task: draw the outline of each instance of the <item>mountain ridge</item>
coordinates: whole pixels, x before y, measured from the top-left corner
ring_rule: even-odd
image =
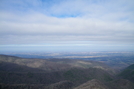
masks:
[[[105,68],[107,67],[105,64],[94,61],[90,61],[71,59],[29,59],[12,56],[4,55],[0,55],[0,85],[1,89],[10,89],[11,86],[14,89],[25,89],[23,88],[32,89],[37,89],[37,87],[41,89],[114,89],[133,89],[134,87],[132,82],[128,80],[124,79],[118,79],[118,77],[113,73],[112,73],[110,68]]]

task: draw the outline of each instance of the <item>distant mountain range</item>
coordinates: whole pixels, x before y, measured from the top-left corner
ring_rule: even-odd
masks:
[[[129,67],[125,69],[119,74],[116,73],[116,71],[108,66],[101,62],[94,61],[90,61],[74,59],[61,59],[56,58],[42,59],[32,59],[22,58],[14,56],[4,55],[0,55],[0,89],[48,89],[134,89],[133,83],[134,83],[133,79],[134,73],[133,75],[134,64]],[[124,74],[126,70],[130,70],[131,73]],[[130,77],[125,77],[128,76]]]
[[[21,52],[20,53],[18,52],[19,53],[15,52],[5,52],[7,53],[2,53],[8,55],[16,56],[24,58],[28,58],[43,59],[50,59],[54,58],[55,60],[55,58],[60,59],[73,59],[88,60],[96,61],[104,63],[117,70],[121,70],[134,63],[134,52],[58,52],[60,53],[56,52],[23,52],[25,53]]]

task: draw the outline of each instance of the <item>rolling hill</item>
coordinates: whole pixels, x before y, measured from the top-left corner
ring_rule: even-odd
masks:
[[[115,71],[106,65],[100,62],[93,61],[89,61],[72,59],[31,59],[23,58],[12,56],[4,55],[0,55],[0,85],[1,89],[25,89],[23,88],[32,89],[71,89],[75,88],[76,89],[80,89],[82,86],[83,88],[81,89],[91,88],[92,89],[111,89],[112,85],[116,85],[115,80],[116,80]],[[126,89],[129,85],[133,87],[133,83],[129,82],[131,83],[127,83]],[[118,82],[118,86],[120,86],[120,84],[122,83]],[[127,80],[123,80],[121,81],[125,81]],[[129,88],[127,89],[132,89],[130,88]],[[86,86],[85,88],[84,87],[85,86]]]

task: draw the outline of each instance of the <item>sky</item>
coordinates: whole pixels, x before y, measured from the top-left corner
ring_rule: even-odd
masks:
[[[134,51],[134,0],[0,0],[0,52],[9,51]]]

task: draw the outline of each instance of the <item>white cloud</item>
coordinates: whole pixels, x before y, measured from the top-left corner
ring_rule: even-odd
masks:
[[[51,3],[49,6],[47,2],[42,3],[35,0],[33,2],[21,1],[21,0],[16,2],[8,3],[9,7],[11,7],[11,10],[9,11],[5,9],[0,9],[1,10],[0,15],[0,39],[1,43],[0,44],[16,44],[45,43],[45,41],[98,41],[112,41],[127,42],[129,43],[134,42],[134,11],[133,12],[132,7],[134,10],[134,6],[132,6],[133,1],[129,0],[122,0],[124,1],[117,0],[117,2],[113,1],[98,0],[98,2],[91,2],[94,0],[70,0],[66,1],[66,0],[59,3]],[[14,8],[17,6],[12,6],[13,4],[12,3],[18,4],[19,5],[17,9]],[[1,7],[5,7],[1,4],[0,5]],[[74,17],[68,17],[70,16],[76,16]],[[6,5],[7,1],[6,3],[2,3]]]

